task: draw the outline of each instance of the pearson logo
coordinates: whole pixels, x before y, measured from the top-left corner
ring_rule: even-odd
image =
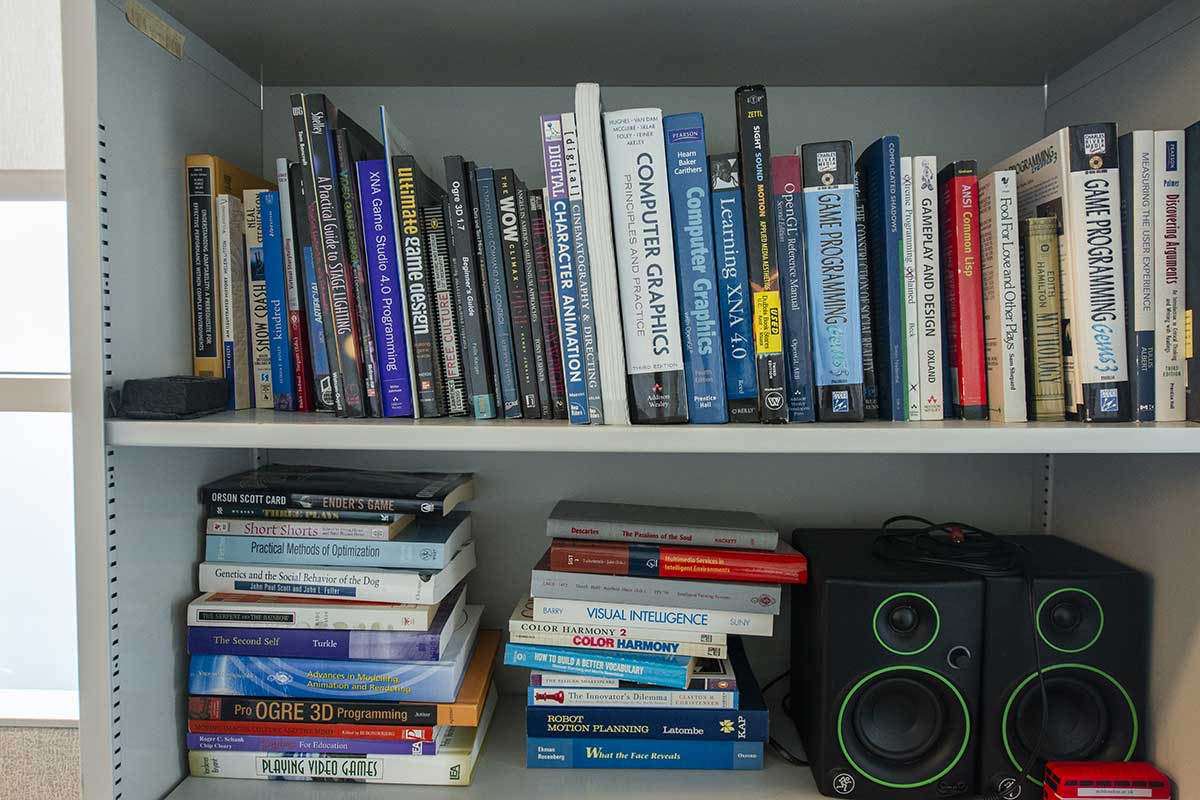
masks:
[[[668,137],[668,143],[673,143],[702,140],[702,128],[685,128],[670,131]]]
[[[1166,151],[1165,155],[1166,161],[1166,171],[1170,172],[1174,172],[1178,170],[1178,142],[1173,140],[1165,142],[1166,146]]]

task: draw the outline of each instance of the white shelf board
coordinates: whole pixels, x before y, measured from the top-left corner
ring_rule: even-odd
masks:
[[[760,800],[814,800],[819,797],[810,770],[789,765],[768,750],[765,769],[747,771],[556,769],[526,769],[524,697],[504,696],[500,703],[469,787],[414,787],[389,785],[203,778],[186,778],[166,800],[393,800],[398,796],[420,800],[439,798],[486,798],[492,800],[515,798],[535,798],[539,800],[610,800],[623,797],[645,797],[660,800],[694,800],[740,798]]]
[[[164,421],[113,419],[106,422],[107,443],[111,446],[423,451],[569,452],[926,454],[952,453],[1200,453],[1200,425],[1188,423],[1085,425],[1071,422],[1012,424],[955,421],[904,423],[876,421],[857,424],[610,426],[572,426],[560,421],[506,421],[462,419],[339,419],[330,415],[261,411],[225,412],[194,420]]]

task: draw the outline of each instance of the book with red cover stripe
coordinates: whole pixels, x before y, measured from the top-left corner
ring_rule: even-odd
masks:
[[[550,551],[550,569],[565,572],[638,576],[642,577],[683,578],[780,583],[805,583],[807,579],[807,562],[805,556],[782,541],[774,551],[758,551],[688,547],[676,547],[634,543],[581,541],[554,539]]]
[[[433,742],[436,727],[427,726],[359,725],[332,723],[297,723],[282,721],[204,720],[191,718],[188,722],[188,732],[195,734],[230,734],[252,736],[310,736],[316,738],[346,738],[389,741],[403,740]]]
[[[941,257],[949,351],[951,398],[955,416],[965,419],[987,419],[988,411],[984,338],[976,161],[952,161],[938,175],[941,227]]]

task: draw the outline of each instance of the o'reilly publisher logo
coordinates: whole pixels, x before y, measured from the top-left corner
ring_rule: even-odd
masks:
[[[1165,141],[1166,149],[1165,155],[1166,165],[1166,171],[1173,172],[1178,170],[1178,141]]]
[[[1085,155],[1089,155],[1104,154],[1106,147],[1106,135],[1102,133],[1085,133],[1083,136],[1083,147]]]
[[[684,128],[670,131],[668,137],[668,143],[674,143],[692,141],[699,141],[702,137],[702,130],[699,128]]]

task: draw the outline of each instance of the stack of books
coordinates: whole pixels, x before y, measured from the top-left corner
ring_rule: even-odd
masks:
[[[547,524],[553,544],[533,570],[530,597],[519,602],[512,616],[504,663],[531,669],[527,705],[527,767],[755,769],[763,766],[763,748],[768,736],[768,715],[760,688],[747,661],[740,636],[772,636],[783,583],[804,583],[807,561],[753,514],[566,501],[558,503]]]
[[[218,480],[200,490],[207,509],[205,559],[198,570],[201,595],[188,605],[189,691],[187,745],[193,776],[353,781],[404,784],[469,784],[498,697],[491,678],[501,635],[479,629],[483,607],[468,604],[464,579],[476,564],[468,514],[455,506],[473,496],[472,475],[374,472],[306,466],[274,465]]]

